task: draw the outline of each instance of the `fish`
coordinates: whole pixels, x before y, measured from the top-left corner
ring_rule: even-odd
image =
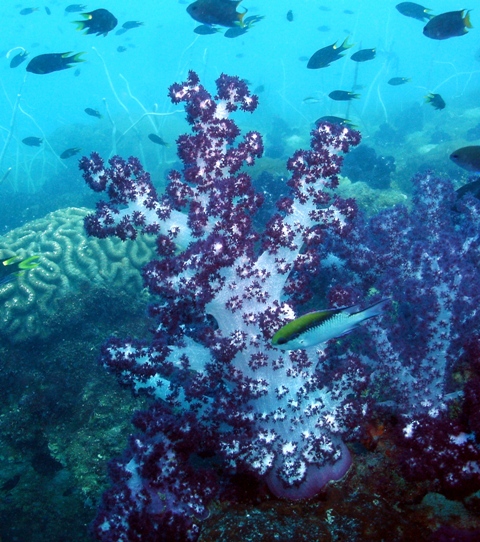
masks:
[[[286,17],[287,21],[292,22],[293,22],[293,14],[292,10],[289,10],[286,15]]]
[[[353,46],[353,44],[347,44],[348,36],[341,45],[337,47],[337,41],[333,44],[320,49],[313,54],[310,58],[307,65],[307,69],[318,69],[328,67],[330,63],[343,57],[343,51]]]
[[[246,26],[236,26],[234,27],[228,28],[224,34],[224,37],[231,38],[233,38],[238,37],[244,34],[249,30]]]
[[[450,155],[450,159],[456,164],[460,167],[468,171],[475,172],[480,172],[480,146],[475,145],[459,148]]]
[[[198,34],[199,35],[209,35],[217,33],[221,31],[220,28],[214,26],[203,24],[198,26],[194,29],[194,33]]]
[[[423,30],[423,34],[431,39],[442,40],[454,37],[462,36],[468,33],[467,28],[472,28],[469,15],[471,10],[460,10],[458,11],[447,12],[433,17],[426,25]]]
[[[445,108],[446,104],[440,94],[429,93],[425,98],[426,102],[431,104],[436,110],[440,110]]]
[[[98,110],[95,110],[91,108],[87,108],[83,111],[87,114],[91,116],[95,117],[99,119],[103,118],[103,117]]]
[[[70,51],[65,53],[54,53],[42,54],[35,57],[30,61],[26,68],[26,71],[37,74],[46,74],[67,69],[72,67],[71,64],[86,61],[79,56],[85,53],[84,52],[73,54]]]
[[[82,16],[87,20],[83,21],[74,21],[77,25],[77,30],[86,30],[83,34],[91,34],[107,36],[107,34],[117,26],[118,21],[112,13],[105,9],[101,8],[90,12],[82,13]]]
[[[331,92],[328,96],[332,99],[338,101],[347,101],[360,98],[360,94],[357,94],[352,92],[339,90],[336,90]]]
[[[403,2],[396,5],[396,9],[403,15],[422,21],[429,20],[435,16],[429,13],[431,10],[420,5],[412,2]]]
[[[20,11],[21,16],[22,15],[27,15],[39,10],[39,8],[25,8]]]
[[[234,27],[238,25],[243,26],[243,19],[247,11],[241,13],[236,11],[238,6],[242,0],[198,0],[187,6],[186,11],[193,19],[201,23],[210,25],[215,24],[227,27]]]
[[[49,7],[47,6],[45,6],[45,13],[46,11],[47,15],[51,15],[51,11]]]
[[[304,349],[326,343],[330,340],[339,338],[351,332],[363,322],[371,318],[376,317],[384,313],[386,305],[391,301],[386,297],[361,311],[356,306],[345,307],[316,311],[305,314],[289,322],[278,330],[273,336],[271,342],[272,346],[284,350],[291,350]]]
[[[406,83],[411,81],[411,79],[410,78],[400,77],[393,77],[395,78],[391,78],[387,83],[390,85],[394,86],[398,86]]]
[[[12,281],[17,277],[23,275],[28,270],[33,269],[38,266],[40,262],[38,260],[41,256],[36,255],[23,259],[19,256],[14,256],[6,259],[0,260],[0,285],[2,285]]]
[[[462,198],[464,195],[469,194],[478,199],[480,199],[480,179],[471,182],[461,187],[455,191],[458,199]]]
[[[81,12],[87,9],[87,7],[86,5],[78,4],[71,4],[65,8],[65,12],[68,13]]]
[[[123,28],[127,30],[135,28],[137,28],[144,25],[144,23],[139,21],[135,21],[131,20],[133,21],[128,21],[123,24],[122,27]]]
[[[74,147],[76,148],[71,148],[67,149],[60,154],[60,158],[63,159],[67,159],[79,153],[82,149],[80,148]]]
[[[123,46],[118,46],[116,50],[121,53],[127,51],[127,47]]]
[[[315,121],[315,125],[317,126],[326,122],[333,124],[354,128],[357,127],[348,119],[347,119],[336,116],[326,115],[328,116],[323,116],[318,119]]]
[[[3,491],[10,491],[16,487],[20,479],[20,474],[16,474],[5,482],[4,482],[0,488]]]
[[[29,54],[26,50],[23,50],[23,51],[14,56],[10,62],[10,68],[15,68],[25,61]]]
[[[148,135],[148,138],[153,142],[159,145],[167,147],[168,145],[161,137],[156,134],[152,133]]]
[[[350,57],[352,61],[359,62],[363,62],[374,59],[376,55],[376,50],[377,49],[374,48],[370,49],[363,49],[356,52]]]
[[[23,143],[28,146],[33,146],[38,147],[42,145],[43,139],[38,137],[30,136],[32,137],[27,137],[23,139],[22,138],[22,143]]]

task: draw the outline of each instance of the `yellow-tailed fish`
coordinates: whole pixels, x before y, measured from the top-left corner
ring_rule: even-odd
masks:
[[[390,299],[384,299],[359,312],[358,306],[344,307],[311,312],[301,316],[289,322],[278,330],[272,338],[272,345],[280,349],[287,350],[303,349],[318,345],[345,335],[349,333],[367,319],[381,315]]]

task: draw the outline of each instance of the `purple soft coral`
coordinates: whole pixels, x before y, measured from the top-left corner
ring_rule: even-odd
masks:
[[[192,503],[202,509],[213,493],[202,493],[195,473],[180,466],[168,470],[178,483],[166,487],[160,475],[164,465],[154,450],[161,449],[175,462],[179,452],[187,454],[182,435],[167,424],[174,411],[180,426],[207,442],[231,469],[246,468],[265,480],[277,496],[299,499],[314,496],[324,485],[343,476],[352,462],[343,440],[357,435],[373,400],[400,416],[405,433],[445,414],[448,397],[445,378],[462,350],[461,335],[478,332],[477,306],[480,299],[478,268],[479,203],[467,198],[460,205],[462,212],[452,213],[454,195],[450,184],[428,176],[418,177],[414,212],[401,207],[383,212],[368,223],[358,216],[355,201],[342,199],[335,194],[343,153],[360,141],[358,132],[323,122],[312,133],[311,149],[297,151],[288,162],[290,192],[277,203],[278,210],[260,235],[253,226],[253,219],[264,199],[252,189],[250,177],[240,168],[253,164],[263,151],[262,137],[256,132],[248,132],[239,143],[240,130],[229,116],[233,110],[254,111],[257,101],[240,79],[222,75],[217,82],[217,95],[212,98],[192,71],[186,81],[169,88],[172,101],[184,104],[192,132],[176,140],[184,171],[171,171],[165,195],[159,200],[147,175],[133,158],[126,163],[116,156],[107,169],[96,154],[80,163],[87,182],[110,197],[85,221],[89,232],[100,237],[110,235],[132,240],[138,232],[156,232],[159,258],[144,267],[145,283],[161,300],[149,310],[158,322],[152,342],[110,340],[103,348],[102,361],[127,385],[156,399],[149,418],[125,458],[116,465],[128,480],[118,478],[97,524],[97,535],[106,539],[114,524],[118,532],[129,529],[129,511],[122,522],[111,520],[127,509],[156,525],[173,521],[195,538]],[[320,267],[323,295],[337,307],[380,295],[392,297],[392,314],[370,324],[361,346],[347,337],[327,353],[321,348],[284,352],[271,346],[272,334],[295,315],[295,304],[309,296],[308,283],[318,279]],[[159,484],[167,493],[164,513],[152,512],[146,494]],[[155,469],[142,468],[147,463]]]

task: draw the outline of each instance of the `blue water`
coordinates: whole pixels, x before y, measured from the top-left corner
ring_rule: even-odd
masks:
[[[0,186],[0,192],[36,194],[41,202],[54,178],[56,196],[61,191],[80,193],[84,190],[77,168],[77,156],[63,161],[58,157],[66,148],[79,147],[83,155],[97,149],[106,157],[115,153],[140,156],[157,183],[162,183],[166,171],[176,159],[174,140],[186,127],[180,108],[171,104],[166,95],[168,85],[183,79],[189,69],[197,70],[205,87],[213,90],[215,77],[224,72],[248,79],[253,89],[263,86],[259,110],[250,118],[241,118],[242,128],[257,128],[264,134],[270,129],[273,117],[280,117],[296,132],[289,151],[308,144],[308,134],[315,120],[324,115],[348,116],[362,132],[366,142],[382,123],[390,121],[417,104],[427,120],[454,134],[460,120],[478,105],[476,97],[480,80],[478,33],[475,27],[466,35],[442,41],[430,40],[422,35],[423,22],[401,15],[395,8],[396,1],[370,2],[311,0],[264,2],[244,0],[238,10],[248,9],[247,16],[265,16],[244,35],[231,39],[224,37],[222,32],[201,37],[192,31],[198,24],[186,11],[186,2],[145,0],[141,2],[111,0],[87,5],[88,10],[107,8],[118,18],[119,25],[106,36],[84,35],[73,22],[82,18],[79,13],[63,13],[68,1],[51,1],[46,3],[52,14],[48,15],[43,6],[29,15],[21,15],[20,10],[31,4],[4,0],[0,7],[1,34],[0,49],[0,151],[3,155],[0,177],[11,167],[9,174]],[[25,66],[35,55],[68,51],[83,52],[85,61],[66,70],[43,75],[27,74]],[[325,69],[308,70],[302,57],[309,58],[316,50],[336,42],[340,45],[346,37],[354,45],[343,58]],[[361,98],[350,105],[328,99],[328,93],[336,89],[351,90],[356,80]],[[348,58],[359,48],[374,48],[378,51],[374,60],[358,64]],[[448,107],[438,112],[423,102],[427,92],[440,92]],[[21,50],[15,47],[24,47],[29,53],[28,60],[15,69],[9,67],[10,59]],[[115,33],[126,20],[142,21],[145,25],[120,35]],[[455,5],[447,1],[434,2],[435,13],[471,6]],[[27,147],[20,141],[27,136],[43,137],[42,147]],[[147,139],[149,133],[158,133],[170,146],[163,149]],[[397,76],[412,78],[411,82],[399,87],[389,86],[386,81]],[[103,116],[101,120],[84,114],[87,107],[98,110]],[[20,97],[13,124],[12,115],[18,93]],[[293,11],[293,21],[287,21],[287,10]],[[474,10],[471,15],[474,27],[478,25]],[[304,103],[306,97],[315,98],[315,103]],[[473,112],[471,125],[479,121]]]

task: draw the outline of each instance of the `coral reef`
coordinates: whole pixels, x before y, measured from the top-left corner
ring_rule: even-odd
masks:
[[[359,143],[359,133],[340,126],[320,122],[313,131],[310,150],[297,150],[288,161],[288,193],[277,201],[277,210],[259,234],[253,222],[264,202],[241,167],[253,164],[263,151],[261,135],[250,131],[237,143],[240,131],[229,115],[237,110],[254,111],[257,102],[241,79],[222,75],[217,81],[217,94],[212,98],[192,71],[185,82],[171,85],[169,95],[174,103],[184,102],[192,133],[178,137],[178,151],[185,168],[170,173],[166,194],[159,197],[138,160],[113,157],[107,166],[96,152],[79,162],[86,182],[95,190],[109,195],[85,221],[87,232],[100,238],[114,235],[127,240],[148,232],[157,234],[157,251],[164,259],[151,261],[142,270],[146,285],[160,300],[149,309],[156,322],[151,341],[112,338],[102,347],[102,362],[128,387],[153,399],[150,409],[135,416],[137,431],[124,455],[111,463],[112,485],[93,527],[99,540],[130,540],[155,534],[156,539],[196,540],[210,500],[223,492],[224,480],[234,473],[253,473],[277,497],[295,500],[316,496],[330,482],[344,477],[353,461],[345,442],[360,439],[370,423],[370,447],[382,436],[381,424],[375,425],[375,419],[392,419],[392,437],[412,475],[430,466],[436,489],[475,488],[480,464],[479,440],[468,423],[453,423],[450,408],[461,396],[461,390],[450,387],[450,376],[468,344],[478,333],[480,217],[480,203],[468,195],[457,201],[452,182],[427,174],[415,177],[411,211],[400,204],[368,219],[358,213],[355,201],[341,199],[336,191],[343,153]],[[315,290],[323,306],[342,307],[370,303],[385,297],[392,299],[388,313],[335,342],[287,351],[277,349],[270,340],[277,330],[296,316]],[[472,383],[468,391],[469,408],[478,403],[477,386]],[[442,458],[459,458],[455,470],[443,467]],[[215,462],[199,465],[198,457],[215,457]]]
[[[140,269],[154,254],[154,239],[144,236],[136,242],[124,243],[117,239],[93,239],[86,236],[83,226],[83,219],[88,210],[83,208],[67,208],[50,213],[46,217],[28,223],[9,232],[0,238],[0,253],[3,259],[16,255],[24,258],[34,255],[40,255],[39,264],[36,268],[24,273],[13,281],[0,285],[0,302],[2,306],[2,318],[0,322],[0,335],[13,342],[18,342],[39,337],[47,338],[52,331],[48,324],[49,319],[60,309],[62,297],[77,292],[84,282],[98,285],[107,284],[117,288],[140,292],[142,288]]]

